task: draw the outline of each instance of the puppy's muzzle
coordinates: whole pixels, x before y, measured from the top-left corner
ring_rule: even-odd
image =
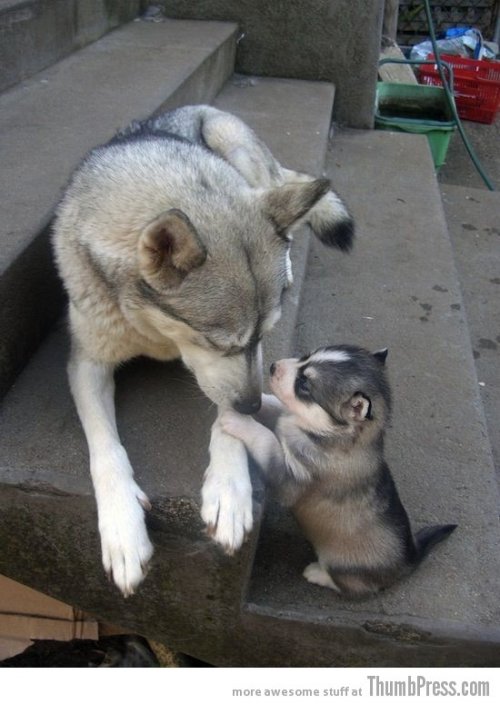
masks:
[[[252,415],[258,412],[261,406],[261,398],[260,394],[252,398],[248,398],[241,400],[237,400],[233,402],[233,408],[239,413],[247,415]]]

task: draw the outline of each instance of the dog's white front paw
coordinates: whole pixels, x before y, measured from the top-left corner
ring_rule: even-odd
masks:
[[[223,547],[226,553],[231,555],[240,548],[253,525],[252,506],[252,488],[249,475],[246,452],[241,442],[223,433],[219,427],[212,433],[211,452],[211,462],[206,472],[202,492],[202,503],[201,516],[207,527],[208,534]]]
[[[112,491],[107,491],[106,500],[98,506],[103,565],[108,577],[114,581],[125,597],[134,594],[135,590],[146,575],[149,561],[153,553],[153,547],[149,539],[145,524],[143,509],[150,509],[149,499],[130,476],[122,479],[119,484],[115,484]]]
[[[207,532],[215,541],[221,545],[227,554],[231,555],[241,547],[247,535],[251,532],[253,523],[252,510],[252,490],[250,482],[241,482],[228,477],[220,478],[209,468],[202,490],[202,505],[201,516],[207,527]]]

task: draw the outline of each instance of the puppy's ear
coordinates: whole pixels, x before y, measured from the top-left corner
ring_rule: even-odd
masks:
[[[309,211],[330,189],[330,181],[326,179],[319,179],[303,183],[290,183],[266,192],[264,196],[264,211],[267,217],[273,222],[279,235],[284,237],[288,229],[309,212]]]
[[[373,353],[373,357],[374,357],[384,366],[388,355],[388,351],[387,347],[377,351]]]
[[[371,403],[370,398],[359,392],[354,394],[348,403],[348,414],[350,419],[356,422],[361,422],[367,419],[371,421]]]
[[[140,236],[138,244],[138,260],[141,276],[154,288],[174,288],[180,285],[187,274],[204,263],[207,253],[193,225],[189,219],[181,210],[172,209],[162,213],[146,226]]]

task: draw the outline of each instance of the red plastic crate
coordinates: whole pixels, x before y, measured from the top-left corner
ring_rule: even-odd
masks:
[[[452,66],[454,77],[454,94],[458,113],[461,118],[473,121],[491,124],[494,120],[500,105],[500,62],[479,61],[462,57],[447,55],[441,55],[441,59]],[[441,86],[441,81],[436,65],[423,65],[418,69],[419,82],[424,84]],[[435,58],[432,54],[427,57],[430,61]]]

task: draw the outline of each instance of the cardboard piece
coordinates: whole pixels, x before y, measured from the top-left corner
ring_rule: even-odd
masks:
[[[90,639],[97,640],[99,636],[99,629],[97,621],[71,606],[0,575],[0,661],[24,651],[36,639],[68,641],[75,639]]]

